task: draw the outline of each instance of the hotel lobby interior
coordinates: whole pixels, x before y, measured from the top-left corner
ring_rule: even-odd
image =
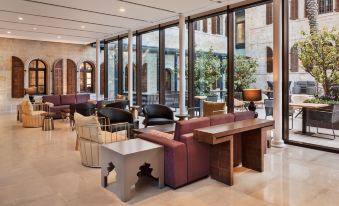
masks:
[[[285,206],[338,206],[339,200],[339,0],[156,0],[58,0],[0,0],[0,206],[51,205],[55,206],[92,205],[178,206],[185,205],[203,206],[207,205],[244,206],[250,205]]]

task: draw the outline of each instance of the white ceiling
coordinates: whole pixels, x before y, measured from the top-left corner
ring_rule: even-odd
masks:
[[[97,39],[102,39],[124,33],[129,29],[136,30],[172,20],[177,19],[180,12],[186,16],[206,11],[227,5],[242,0],[219,0],[220,3],[210,0],[56,0],[0,0],[0,37],[16,38],[69,43],[86,44],[93,42]],[[124,12],[119,11],[123,8]]]

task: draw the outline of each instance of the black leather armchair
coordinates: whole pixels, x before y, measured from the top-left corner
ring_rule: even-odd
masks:
[[[106,118],[106,125],[108,125],[120,123],[126,123],[127,121],[129,127],[128,130],[124,125],[120,127],[118,126],[114,128],[114,131],[120,131],[125,130],[127,129],[128,139],[133,138],[133,129],[138,129],[139,127],[139,121],[133,119],[133,116],[131,112],[116,108],[110,107],[106,107],[101,109],[97,112],[98,117],[102,117]]]
[[[84,116],[90,116],[95,114],[95,111],[96,105],[91,103],[77,103],[79,104],[74,104],[70,105],[70,123],[73,131],[74,127],[74,113],[76,112]]]
[[[155,125],[159,125],[170,124],[175,122],[174,120],[173,111],[168,107],[164,105],[156,104],[152,104],[150,105],[145,105],[142,107],[142,111],[144,115],[145,119],[144,118],[143,124],[146,126],[144,127]]]
[[[120,101],[116,101],[108,104],[107,103],[105,107],[110,107],[115,108],[122,109],[124,110],[129,109],[129,100],[118,100]]]

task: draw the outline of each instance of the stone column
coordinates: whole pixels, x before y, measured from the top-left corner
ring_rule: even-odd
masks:
[[[96,100],[99,100],[100,98],[100,41],[98,38],[96,41],[96,65],[95,76],[96,74],[95,81],[96,79],[95,83],[95,86]]]
[[[272,142],[272,146],[279,147],[283,147],[285,146],[282,135],[282,95],[282,0],[273,0],[273,75],[274,89],[273,87],[274,102],[273,109],[274,107],[273,116],[275,123],[274,136]]]
[[[179,110],[180,114],[183,114],[185,110],[185,90],[186,86],[185,69],[185,29],[186,31],[185,23],[185,19],[184,15],[180,14],[179,17]]]
[[[133,34],[131,30],[129,30],[128,33],[128,97],[131,107],[133,104],[133,69],[132,58],[133,52],[132,48],[133,40]],[[139,89],[141,89],[140,87]]]

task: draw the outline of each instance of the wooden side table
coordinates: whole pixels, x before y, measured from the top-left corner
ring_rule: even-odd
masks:
[[[137,182],[138,178],[137,174],[139,173],[141,168],[145,165],[149,166],[147,170],[154,177],[158,178],[158,185],[161,189],[164,185],[164,148],[160,145],[140,139],[132,139],[130,140],[122,141],[109,144],[105,144],[101,146],[101,185],[107,189],[115,193],[123,201],[128,201],[132,197],[130,187]],[[116,172],[116,181],[113,183],[108,183],[108,177],[114,169]]]
[[[42,125],[42,129],[43,131],[47,131],[54,130],[54,123],[53,118],[55,115],[55,113],[53,112],[46,112],[48,113],[43,113],[40,115],[44,117]]]

